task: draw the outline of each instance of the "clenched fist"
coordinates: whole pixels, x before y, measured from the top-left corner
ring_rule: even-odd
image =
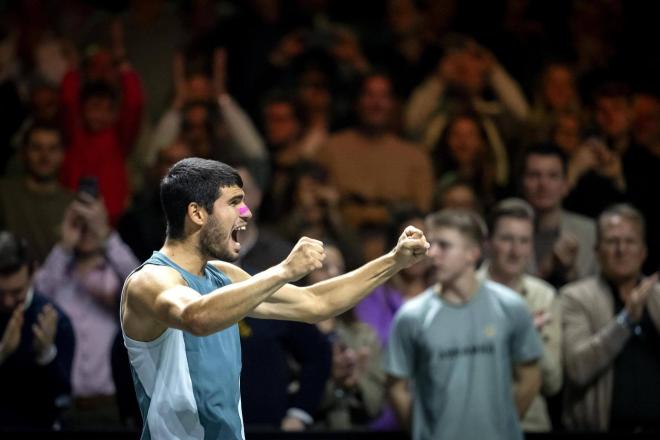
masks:
[[[325,258],[325,253],[322,242],[306,237],[302,237],[297,243],[289,255],[281,264],[284,271],[285,277],[289,282],[295,281],[305,276],[314,270],[320,269]]]
[[[430,245],[426,239],[422,231],[412,226],[408,226],[401,235],[395,248],[393,251],[396,259],[403,268],[409,267],[426,258]]]

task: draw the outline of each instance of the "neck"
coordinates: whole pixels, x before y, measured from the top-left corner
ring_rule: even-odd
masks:
[[[323,110],[318,110],[314,111],[309,115],[308,126],[313,128],[320,129],[326,129],[329,125],[329,119],[328,112],[322,109]]]
[[[52,193],[58,188],[58,182],[55,178],[51,179],[41,180],[37,179],[32,176],[28,175],[25,179],[25,183],[27,188],[31,191],[37,193]]]
[[[628,277],[618,279],[610,278],[606,276],[605,277],[617,290],[617,294],[623,299],[627,297],[637,285],[639,277],[639,274]]]
[[[488,269],[488,277],[492,280],[500,284],[507,286],[513,290],[518,291],[518,287],[520,283],[521,275],[512,275],[503,273],[498,271],[491,265]]]
[[[164,254],[182,268],[191,273],[197,275],[203,275],[205,266],[208,261],[206,257],[201,255],[196,243],[195,244],[191,237],[186,240],[173,240],[168,238],[160,252]]]
[[[546,211],[536,211],[536,230],[548,230],[557,229],[560,227],[561,215],[561,205]]]
[[[380,138],[384,137],[387,133],[387,128],[381,127],[377,127],[362,125],[360,128],[360,133],[364,136],[368,138]]]
[[[440,296],[448,302],[456,304],[466,304],[475,295],[478,289],[479,283],[474,273],[473,269],[467,271],[456,279],[438,286],[440,290]]]

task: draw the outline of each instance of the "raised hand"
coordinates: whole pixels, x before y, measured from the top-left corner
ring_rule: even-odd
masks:
[[[61,227],[61,233],[60,242],[63,247],[69,250],[74,249],[80,240],[82,234],[83,220],[76,212],[74,208],[73,202],[67,209],[65,212],[63,221]]]
[[[393,252],[400,265],[404,268],[411,266],[420,261],[426,258],[430,245],[426,239],[422,231],[412,226],[408,226],[401,235]]]
[[[637,322],[641,320],[646,303],[649,295],[658,278],[658,272],[652,275],[643,279],[624,300],[625,304],[625,308],[631,320]]]
[[[23,305],[19,304],[13,312],[0,341],[0,363],[4,362],[9,356],[15,352],[19,345],[21,340],[21,331],[23,324],[24,317],[23,316],[24,312]]]
[[[58,313],[51,305],[46,305],[39,314],[37,318],[37,322],[33,324],[32,329],[34,337],[33,344],[37,359],[45,355],[53,344],[55,339],[57,329]]]
[[[533,314],[533,320],[534,326],[537,331],[541,332],[544,327],[552,321],[552,316],[549,312],[545,311],[538,311]]]
[[[78,196],[79,200],[74,201],[72,205],[74,211],[85,223],[96,239],[101,243],[106,239],[110,233],[110,228],[108,222],[107,212],[103,201],[81,192]]]
[[[305,276],[314,270],[320,269],[325,258],[325,253],[322,242],[306,237],[302,237],[296,244],[291,252],[281,264],[282,269],[284,270],[285,278],[289,281],[295,281]]]
[[[564,234],[563,233],[555,243],[553,247],[553,254],[557,261],[561,267],[570,270],[574,268],[577,262],[577,257],[579,248],[579,244],[576,238],[570,235]]]

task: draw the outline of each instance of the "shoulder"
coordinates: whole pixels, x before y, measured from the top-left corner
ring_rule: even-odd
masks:
[[[602,289],[601,282],[597,276],[593,276],[585,278],[573,282],[566,285],[560,289],[560,295],[563,297],[569,297],[579,299],[583,299],[589,296],[594,292],[600,292]]]
[[[135,271],[126,279],[124,289],[127,295],[131,296],[136,295],[140,295],[146,293],[157,293],[177,285],[185,285],[185,282],[179,273],[174,269],[168,266],[150,264],[146,264]]]
[[[234,283],[246,280],[250,278],[249,274],[239,267],[231,263],[226,262],[219,260],[208,261],[210,265],[224,274],[229,278],[232,283]]]
[[[530,275],[523,275],[523,283],[524,287],[527,291],[528,295],[533,295],[535,299],[546,302],[552,301],[556,296],[556,289],[551,285],[545,281],[537,277]]]
[[[400,321],[407,321],[414,322],[418,321],[430,310],[433,303],[437,301],[439,305],[440,301],[433,287],[431,287],[417,296],[404,303],[403,304],[396,313],[395,320]]]
[[[488,296],[505,308],[518,308],[522,307],[526,310],[526,304],[521,295],[508,287],[490,280],[485,280],[483,283],[483,288]]]

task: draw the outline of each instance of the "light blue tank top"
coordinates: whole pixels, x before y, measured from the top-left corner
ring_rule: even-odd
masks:
[[[240,398],[241,349],[237,323],[225,329],[206,337],[197,337],[186,332],[170,328],[155,340],[147,342],[136,341],[124,336],[129,355],[137,396],[144,422],[142,439],[158,438],[219,439],[244,439],[244,434]],[[145,264],[168,266],[178,271],[190,288],[204,295],[232,282],[226,275],[210,264],[205,265],[203,276],[197,276],[183,269],[160,252],[154,252],[152,256],[140,266],[139,271]]]

